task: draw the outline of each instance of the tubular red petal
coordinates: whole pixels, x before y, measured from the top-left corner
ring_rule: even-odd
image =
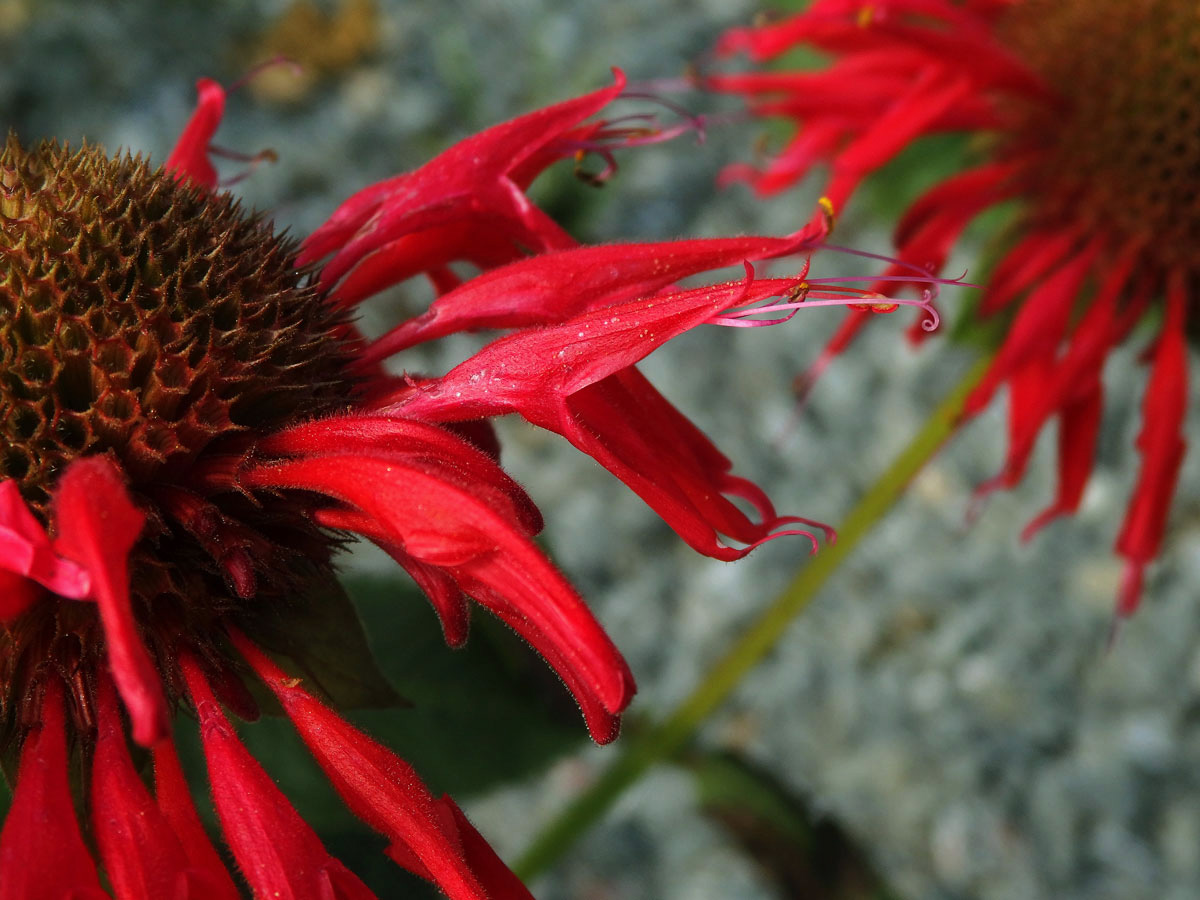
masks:
[[[203,187],[213,191],[218,185],[218,175],[208,157],[209,147],[223,117],[225,101],[225,90],[217,82],[207,78],[202,78],[195,83],[198,97],[197,106],[175,146],[164,164],[164,168],[181,180],[190,180]]]
[[[975,91],[988,87],[1037,99],[1048,104],[1058,104],[1058,98],[1051,88],[1019,59],[997,43],[991,34],[976,27],[974,35],[967,30],[935,31],[922,27],[896,23],[882,25],[880,30],[886,32],[885,39],[890,46],[912,47],[918,46],[938,60],[957,59],[964,64],[962,68],[973,81]]]
[[[832,183],[827,193],[836,208],[840,209],[862,177],[879,168],[915,139],[931,131],[941,117],[972,90],[973,86],[966,78],[948,78],[945,72],[933,70],[921,73],[916,82],[882,115],[835,158]]]
[[[739,176],[748,180],[760,196],[768,196],[788,188],[809,173],[811,168],[833,153],[847,132],[842,123],[816,121],[796,133],[784,150],[770,161],[765,172],[747,172],[743,167],[729,166],[722,174],[720,183],[725,184]]]
[[[1124,583],[1118,601],[1118,615],[1128,616],[1135,611],[1139,603],[1144,568],[1157,554],[1161,545],[1167,517],[1186,447],[1182,429],[1187,403],[1188,382],[1186,341],[1184,327],[1188,299],[1183,274],[1175,271],[1168,284],[1168,314],[1159,337],[1152,370],[1143,399],[1143,424],[1137,439],[1137,446],[1142,456],[1141,470],[1116,543],[1116,551],[1127,559]]]
[[[366,536],[382,533],[416,560],[445,570],[468,594],[500,616],[545,656],[576,695],[598,740],[612,739],[613,716],[628,704],[635,688],[626,663],[575,591],[514,523],[468,489],[427,471],[398,461],[369,459],[358,456],[331,456],[287,461],[251,469],[242,476],[247,487],[288,488],[320,492],[355,507],[374,522]]]
[[[990,279],[980,307],[980,315],[985,316],[991,315],[1005,308],[1024,291],[1042,280],[1051,271],[1062,267],[1078,250],[1081,238],[1073,229],[1062,231],[1035,230],[1020,241],[1001,261]]]
[[[76,599],[86,597],[91,589],[91,581],[87,571],[76,563],[55,553],[51,540],[29,509],[21,495],[18,483],[11,478],[0,482],[0,571],[24,577],[42,585],[60,596]],[[6,604],[13,611],[5,619],[20,611],[39,594],[31,587],[18,587],[22,602],[17,602],[15,597]],[[18,584],[14,579],[5,579],[12,584]]]
[[[749,544],[759,544],[781,520],[754,524],[722,495],[730,464],[692,424],[660,396],[630,365],[667,340],[714,317],[715,313],[730,306],[750,303],[795,289],[798,279],[764,279],[685,290],[589,311],[561,325],[516,334],[495,341],[441,379],[420,386],[397,399],[393,411],[414,417],[457,419],[516,411],[532,423],[562,435],[628,484],[698,551],[722,559],[740,559],[750,548],[738,550],[719,544],[717,531]]]
[[[1036,423],[1038,429],[1055,410],[1059,413],[1058,446],[1059,484],[1054,502],[1037,516],[1022,532],[1022,539],[1027,540],[1040,528],[1057,516],[1073,512],[1077,509],[1091,471],[1095,445],[1101,420],[1103,389],[1101,379],[1103,365],[1111,346],[1122,336],[1116,314],[1118,301],[1127,287],[1137,261],[1136,251],[1129,249],[1122,253],[1111,267],[1102,288],[1090,303],[1087,311],[1072,336],[1068,349],[1040,389],[1038,401],[1043,417]]]
[[[443,795],[437,802],[452,818],[462,842],[463,850],[473,870],[486,886],[489,897],[493,900],[534,900],[529,891],[499,857],[491,846],[472,825],[454,801],[447,795]]]
[[[804,12],[759,27],[735,28],[725,33],[718,42],[716,52],[722,56],[738,52],[749,52],[755,60],[766,60],[792,49],[795,45],[831,29],[841,33],[849,27],[864,30],[856,18],[863,6],[861,0],[817,0]]]
[[[782,520],[773,513],[761,523],[754,523],[722,494],[745,495],[745,485],[730,477],[731,464],[691,422],[666,401],[636,369],[631,367],[574,395],[567,403],[568,415],[560,419],[555,430],[612,472],[638,494],[694,549],[709,556],[728,561],[744,558],[753,547],[737,549],[723,545],[717,538],[718,533],[754,546],[763,541]]]
[[[925,192],[906,209],[894,233],[894,242],[898,247],[909,243],[915,233],[926,225],[930,218],[948,213],[956,216],[959,209],[970,210],[972,216],[981,209],[1009,195],[1011,191],[1006,187],[1020,170],[1020,165],[1010,160],[985,164],[947,178]]]
[[[356,451],[374,458],[391,457],[437,470],[446,478],[471,487],[480,495],[486,495],[493,506],[504,510],[531,536],[540,532],[543,525],[541,514],[524,490],[498,465],[493,457],[465,438],[440,426],[396,416],[374,416],[353,414],[308,422],[282,430],[259,443],[256,448],[261,456],[315,456]]]
[[[1009,401],[1008,450],[1005,462],[999,474],[980,485],[975,492],[975,501],[995,490],[1012,487],[1019,482],[1025,471],[1038,434],[1050,412],[1050,406],[1045,401],[1046,385],[1050,376],[1052,361],[1049,357],[1039,357],[1027,363],[1009,377]]]
[[[304,690],[240,633],[232,630],[231,638],[235,646],[279,701],[305,743],[351,811],[378,831],[412,853],[433,881],[451,898],[486,900],[488,895],[471,871],[459,847],[439,825],[433,798],[410,765],[350,725]]]
[[[180,844],[189,866],[187,873],[195,900],[206,898],[236,898],[240,896],[229,874],[212,844],[196,811],[189,789],[172,740],[162,740],[153,747],[155,790],[155,798],[159,811]]]
[[[321,271],[321,284],[327,287],[332,286],[367,256],[407,235],[434,228],[443,229],[443,236],[470,233],[471,229],[455,228],[482,219],[488,220],[495,231],[510,243],[540,250],[560,249],[574,245],[574,241],[562,228],[529,201],[517,186],[502,176],[495,176],[496,183],[481,182],[458,185],[410,183],[411,191],[402,197],[391,198],[335,255]],[[449,259],[470,258],[471,251],[463,246],[446,245],[437,253],[438,257]]]
[[[452,576],[435,566],[420,562],[407,553],[386,528],[379,526],[374,519],[355,510],[321,509],[313,517],[322,525],[359,534],[369,539],[386,552],[407,571],[417,585],[426,594],[439,618],[447,644],[452,647],[460,647],[466,642],[469,630],[469,609],[463,592]]]
[[[975,415],[989,402],[996,389],[1014,372],[1035,357],[1045,357],[1053,352],[1064,334],[1073,304],[1100,250],[1098,241],[1093,243],[1061,267],[1025,300],[994,361],[984,377],[964,403],[964,416]]]
[[[101,859],[116,896],[123,898],[152,900],[179,896],[186,883],[187,860],[181,845],[135,770],[125,742],[124,730],[113,689],[107,678],[101,678],[96,697],[97,735],[92,764],[91,796],[92,818]]]
[[[1061,410],[1058,437],[1058,470],[1059,484],[1054,502],[1034,518],[1021,533],[1022,540],[1029,540],[1039,530],[1056,517],[1072,513],[1077,510],[1092,469],[1095,447],[1101,421],[1103,393],[1098,377],[1092,390],[1075,399]]]
[[[7,900],[108,900],[108,895],[101,889],[95,866],[82,839],[70,793],[62,685],[53,675],[45,681],[40,710],[42,720],[29,731],[22,750],[13,800],[0,835],[0,895]]]
[[[117,468],[105,457],[84,457],[70,464],[59,480],[53,499],[53,517],[58,531],[57,546],[88,571],[105,634],[110,665],[119,692],[131,716],[134,738],[140,745],[149,746],[169,733],[169,718],[160,677],[140,638],[130,602],[127,558],[143,527],[145,516],[131,503]]]
[[[296,900],[375,900],[374,894],[338,860],[330,856],[312,829],[306,824],[271,779],[240,742],[218,704],[197,662],[186,654],[180,661],[187,687],[196,710],[217,813],[227,841],[255,897]]]
[[[778,23],[759,29],[737,29],[718,44],[718,52],[726,53],[746,48],[759,60],[780,54],[804,41],[829,52],[852,55],[885,55],[919,50],[931,65],[942,66],[951,61],[983,86],[990,86],[1040,97],[1047,96],[1047,88],[1024,64],[993,40],[984,19],[970,11],[933,0],[890,2],[882,15],[873,4],[855,0],[851,2],[816,3],[805,12]]]
[[[1137,247],[1126,247],[1109,267],[1100,290],[1090,301],[1086,313],[1072,335],[1066,351],[1057,361],[1046,355],[1032,357],[1010,375],[1010,451],[1003,473],[980,488],[981,492],[1014,484],[1020,477],[1040,430],[1054,412],[1060,415],[1058,442],[1059,460],[1059,485],[1055,500],[1021,531],[1025,541],[1055,517],[1076,510],[1089,477],[1102,410],[1101,370],[1112,344],[1123,335],[1123,328],[1117,317],[1117,304],[1128,285],[1138,260]],[[1053,347],[1043,347],[1041,352],[1048,353]]]
[[[904,91],[929,61],[919,52],[896,52],[888,54],[857,54],[836,60],[824,71],[755,71],[733,74],[715,74],[704,76],[703,83],[708,89],[741,94],[754,98],[754,112],[761,115],[784,115],[797,120],[819,119],[836,110],[836,119],[848,130],[859,129],[876,117]],[[855,89],[848,92],[847,84],[852,81]]]
[[[457,332],[558,323],[589,310],[651,295],[686,276],[703,271],[799,252],[814,247],[806,233],[780,238],[754,237],[581,247],[540,254],[479,275],[436,300],[426,312],[394,328],[369,346],[363,357],[366,362],[378,360],[416,344]]]
[[[491,217],[506,221],[512,238],[540,250],[571,246],[573,241],[526,198],[521,187],[511,179],[515,170],[584,119],[600,110],[619,94],[624,86],[624,76],[615,69],[615,85],[502,123],[452,146],[420,169],[365,189],[344,202],[325,223],[305,240],[300,258],[302,265],[334,254],[322,271],[321,282],[328,287],[334,285],[369,254],[413,232]],[[439,266],[457,251],[441,252]],[[555,156],[547,153],[547,165]]]
[[[927,261],[919,257],[931,256],[936,258],[936,265],[930,270],[938,271],[950,246],[959,236],[968,222],[985,209],[1015,194],[1012,178],[1019,167],[1013,161],[985,165],[950,177],[926,192],[907,209],[894,234],[894,242],[905,261],[923,268],[927,268]]]
[[[575,641],[569,644],[545,635],[545,628],[526,612],[545,602],[545,589],[529,577],[528,567],[531,560],[505,554],[456,571],[456,579],[464,591],[510,627],[540,653],[560,677],[580,708],[591,738],[598,744],[610,743],[618,737],[620,726],[620,713],[628,706],[636,690],[633,676],[624,660],[605,634],[589,635],[579,628]],[[606,670],[597,676],[594,666],[579,664],[582,656],[610,657]]]
[[[452,290],[461,280],[447,265],[456,260],[468,261],[483,271],[521,258],[527,251],[507,233],[504,220],[479,214],[473,219],[430,228],[407,234],[381,246],[362,258],[338,285],[333,302],[350,307],[388,287],[424,272],[431,280],[438,294]]]
[[[397,401],[394,411],[413,418],[453,421],[517,412],[536,424],[559,417],[563,398],[644,358],[667,341],[709,320],[717,313],[732,306],[748,304],[791,291],[800,283],[798,279],[760,279],[706,286],[613,305],[583,313],[559,325],[519,332],[496,340],[439,379],[429,381]]]
[[[1009,375],[1009,453],[1003,472],[982,487],[979,494],[998,487],[1011,487],[1021,478],[1041,429],[1055,412],[1061,415],[1059,430],[1059,490],[1055,501],[1021,532],[1025,540],[1056,516],[1076,509],[1091,468],[1091,459],[1100,418],[1100,376],[1105,356],[1118,335],[1115,320],[1117,303],[1132,274],[1137,254],[1128,250],[1119,255],[1110,268],[1100,291],[1091,301],[1087,312],[1073,333],[1066,351],[1058,360],[1051,357],[1054,347],[1048,344]]]

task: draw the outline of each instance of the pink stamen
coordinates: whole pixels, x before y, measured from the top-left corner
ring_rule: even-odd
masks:
[[[907,261],[882,254],[878,254],[838,245],[824,244],[821,248],[838,253],[880,261],[905,268],[925,278],[930,278],[930,270]]]
[[[744,548],[744,553],[748,554],[760,546],[776,539],[788,536],[801,536],[807,538],[810,543],[810,555],[815,555],[819,549],[819,542],[815,535],[810,531],[799,529],[784,529],[767,535],[751,543]]]
[[[918,307],[925,313],[920,326],[927,331],[934,331],[940,325],[940,315],[933,305],[940,285],[975,287],[958,279],[941,278],[926,273],[909,277],[890,277],[849,276],[845,278],[807,279],[810,264],[808,260],[796,278],[796,285],[789,293],[794,299],[784,303],[770,304],[737,309],[735,304],[725,311],[710,318],[707,323],[730,327],[763,327],[782,324],[790,320],[800,309],[830,306],[840,306],[882,314],[894,312],[901,306]],[[906,283],[923,283],[929,285],[918,299],[885,296],[876,292],[862,290],[838,283],[845,281],[879,281],[890,280]],[[873,254],[816,243],[817,248],[849,253],[899,264],[897,260]],[[745,261],[747,292],[756,275],[753,266]],[[788,315],[770,319],[749,318],[780,311]],[[823,285],[823,290],[813,291],[812,286]]]
[[[647,100],[657,103],[684,119],[678,124],[665,127],[654,113],[635,113],[605,121],[587,140],[562,140],[555,143],[564,155],[574,155],[576,159],[576,176],[597,187],[607,181],[619,169],[612,151],[618,148],[624,149],[666,142],[686,133],[695,132],[698,143],[704,143],[709,119],[701,114],[693,114],[684,107],[651,93],[634,92],[621,94],[621,98]],[[582,168],[583,160],[590,154],[596,155],[605,161],[605,167],[598,173],[585,172]],[[645,123],[635,127],[625,127],[623,123]]]
[[[211,155],[238,162],[255,163],[265,160],[272,162],[278,161],[278,154],[272,149],[268,148],[253,154],[249,154],[216,145],[209,144],[208,151]]]
[[[832,526],[815,519],[792,515],[779,517],[778,524],[782,524],[790,522],[805,525],[819,530],[823,533],[826,543],[832,546],[837,542],[837,534],[836,529]]]
[[[789,321],[800,309],[834,306],[851,307],[884,314],[892,312],[901,306],[920,307],[928,316],[921,326],[927,330],[935,329],[940,321],[937,311],[932,305],[932,295],[928,291],[921,299],[899,298],[865,294],[852,297],[836,297],[830,290],[817,294],[809,293],[799,300],[724,312],[710,318],[707,323],[730,327],[761,327],[780,324]],[[776,312],[788,312],[788,316],[772,319],[751,319],[747,317]],[[932,322],[927,328],[925,322]]]
[[[841,282],[891,282],[912,283],[916,280],[922,283],[960,287],[981,288],[982,285],[963,281],[967,274],[965,270],[963,275],[953,279],[932,276],[927,274],[917,279],[907,276],[900,275],[856,276],[844,276],[809,279],[810,284],[835,284]],[[813,249],[833,249],[826,245],[815,245]]]
[[[680,76],[678,77],[651,79],[629,84],[625,93],[620,96],[625,97],[657,97],[665,93],[675,93],[693,91],[698,87],[696,80],[689,76]]]
[[[270,147],[252,154],[248,154],[211,144],[207,148],[207,153],[212,156],[248,164],[247,168],[231,177],[219,180],[218,187],[228,188],[239,183],[252,175],[263,162],[275,163],[278,159],[278,153]],[[232,93],[241,89],[270,69],[285,65],[295,75],[300,75],[304,68],[296,61],[284,56],[279,55],[254,66],[227,87],[227,93]]]
[[[207,150],[212,155],[227,159],[245,162],[249,164],[246,168],[237,174],[220,181],[219,186],[223,188],[227,188],[239,183],[252,175],[262,163],[275,163],[278,159],[278,154],[272,148],[266,148],[254,154],[245,154],[212,145]]]
[[[697,135],[698,143],[703,144],[706,138],[705,126],[708,119],[705,115],[693,113],[682,105],[669,100],[655,93],[627,90],[621,95],[621,99],[639,99],[657,103],[681,118],[684,122],[692,125]]]

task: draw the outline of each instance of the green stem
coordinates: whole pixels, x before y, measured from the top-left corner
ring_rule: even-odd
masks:
[[[817,555],[743,633],[705,679],[666,719],[630,738],[609,768],[537,836],[513,868],[525,880],[545,871],[614,804],[618,797],[653,765],[677,754],[708,716],[730,695],[740,681],[781,639],[790,623],[810,602],[828,578],[900,497],[911,480],[935,454],[956,427],[966,397],[982,376],[991,359],[983,359],[974,364],[928,418],[922,429],[850,512],[838,532],[838,541]]]

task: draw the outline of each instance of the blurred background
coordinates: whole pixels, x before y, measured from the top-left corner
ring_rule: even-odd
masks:
[[[1081,512],[1021,546],[1016,535],[1053,492],[1054,446],[1047,433],[1020,489],[995,496],[974,525],[964,519],[972,488],[999,469],[1004,448],[1003,398],[951,442],[684,754],[650,773],[533,890],[544,900],[706,900],[710,898],[1189,898],[1200,896],[1200,504],[1200,459],[1188,457],[1161,562],[1152,571],[1144,607],[1106,647],[1119,568],[1109,552],[1135,471],[1132,446],[1143,374],[1134,340],[1108,366],[1106,424],[1095,474]],[[608,83],[615,65],[635,80],[681,76],[727,26],[749,22],[758,9],[743,0],[518,0],[291,0],[71,3],[64,0],[0,0],[0,119],[24,140],[92,141],[164,159],[191,109],[197,76],[233,83],[260,61],[283,53],[304,65],[301,74],[277,65],[231,96],[219,144],[248,154],[269,148],[279,156],[232,189],[299,235],[312,230],[354,189],[422,163],[444,146],[494,122]],[[775,329],[698,329],[649,358],[645,371],[782,509],[837,524],[978,355],[972,345],[937,338],[914,350],[904,338],[909,313],[880,316],[860,342],[830,369],[797,419],[790,386],[841,319],[841,312],[812,310]],[[591,745],[572,702],[550,672],[502,628],[478,614],[467,650],[446,650],[430,608],[396,569],[367,548],[346,562],[345,573],[384,671],[413,707],[359,712],[353,718],[414,764],[435,790],[452,792],[505,858],[512,859],[618,753]],[[616,480],[560,440],[514,421],[502,423],[506,465],[546,513],[545,546],[585,595],[630,661],[640,686],[627,729],[666,713],[807,560],[804,541],[777,540],[735,565],[699,558]],[[759,202],[744,187],[715,188],[721,165],[749,157],[765,126],[742,122],[619,155],[620,173],[600,190],[579,182],[563,164],[535,185],[534,198],[584,241],[795,231],[809,217],[820,184]],[[383,843],[352,820],[285,724],[265,721],[243,729],[245,739],[329,845],[383,897],[422,893],[380,854]],[[839,222],[838,242],[882,253],[899,209],[965,148],[950,140],[901,157]],[[391,291],[363,313],[368,332],[429,302],[425,285]],[[402,358],[409,370],[443,372],[483,341],[463,337]],[[815,274],[868,273],[867,261],[818,255]],[[950,290],[941,305],[950,320],[969,297]],[[968,246],[948,271],[973,266]],[[711,101],[681,96],[695,110]]]

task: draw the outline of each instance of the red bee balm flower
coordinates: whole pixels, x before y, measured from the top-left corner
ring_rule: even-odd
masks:
[[[277,647],[270,623],[338,594],[331,559],[349,534],[363,535],[390,553],[430,597],[451,645],[466,640],[468,596],[504,620],[548,660],[577,699],[594,739],[610,741],[635,690],[628,666],[572,587],[533,542],[542,521],[530,498],[499,466],[488,417],[512,411],[565,436],[629,484],[698,551],[731,560],[803,519],[778,515],[760,489],[731,473],[729,461],[633,367],[659,345],[697,324],[766,324],[739,307],[785,297],[751,312],[788,311],[864,294],[796,278],[736,281],[681,291],[673,282],[706,270],[807,251],[819,233],[581,248],[524,195],[526,185],[555,159],[621,141],[622,131],[589,119],[623,90],[620,75],[612,87],[520,117],[465,140],[421,168],[365,189],[298,247],[218,190],[207,152],[226,100],[218,84],[201,81],[199,107],[164,170],[88,147],[73,152],[49,142],[29,151],[12,138],[0,159],[0,420],[5,431],[0,484],[0,741],[19,764],[13,804],[0,836],[0,895],[9,900],[101,897],[106,883],[117,897],[224,898],[240,893],[197,818],[170,736],[171,710],[184,706],[198,721],[217,817],[242,877],[256,898],[368,898],[368,889],[327,851],[239,740],[222,706],[250,719],[258,712],[243,679],[257,677],[270,689],[350,809],[389,839],[388,855],[456,898],[529,896],[449,798],[433,798],[407,764],[345,722],[262,649]],[[357,333],[347,311],[382,286],[425,273],[442,293],[428,311],[371,343]],[[486,328],[513,329],[440,379],[389,376],[379,364],[398,350],[449,333]],[[126,730],[154,759],[153,791],[136,772]],[[484,273],[462,282],[447,266],[470,261]],[[89,838],[76,821],[76,806],[88,811]]]
[[[1102,407],[1101,371],[1108,353],[1144,317],[1160,318],[1138,440],[1142,467],[1115,549],[1127,560],[1117,610],[1127,616],[1140,603],[1145,567],[1158,553],[1185,446],[1181,430],[1186,402],[1185,320],[1200,279],[1200,54],[1200,20],[1194,2],[1105,0],[898,0],[879,2],[817,0],[806,12],[764,27],[729,31],[718,44],[720,53],[745,51],[762,61],[804,44],[834,56],[826,70],[713,75],[706,82],[715,89],[746,94],[759,114],[789,116],[801,126],[787,148],[761,172],[742,165],[727,172],[769,194],[793,183],[821,160],[832,163],[830,197],[840,205],[866,177],[920,137],[938,132],[967,131],[987,135],[981,164],[944,180],[911,206],[895,233],[901,261],[887,275],[939,270],[956,239],[975,215],[997,204],[1018,199],[1021,210],[1010,249],[995,269],[981,303],[984,316],[1015,308],[1011,329],[991,368],[965,404],[968,416],[980,411],[1003,383],[1009,385],[1010,444],[1003,470],[980,491],[1015,485],[1025,470],[1036,436],[1052,416],[1059,418],[1059,487],[1054,502],[1024,531],[1027,537],[1053,517],[1076,511],[1090,473]],[[867,317],[854,313],[835,337],[816,371],[847,344]]]

